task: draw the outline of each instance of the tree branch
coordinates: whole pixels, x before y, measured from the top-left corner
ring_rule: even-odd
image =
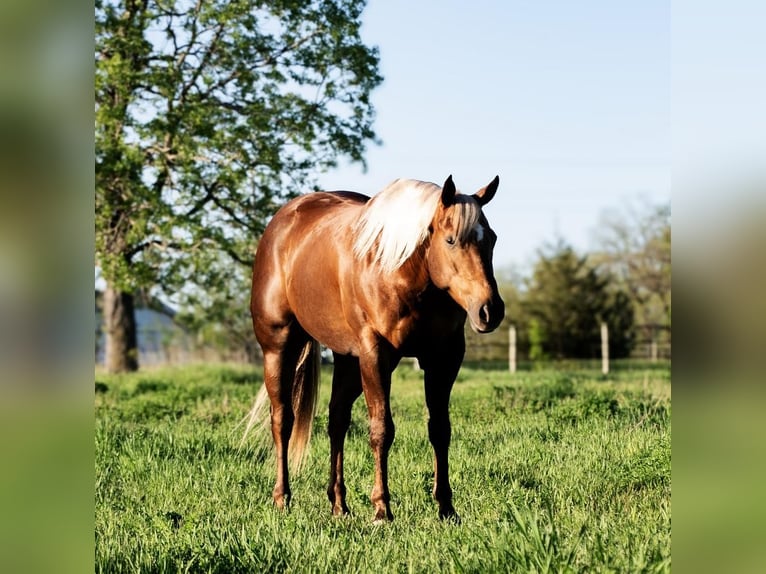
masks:
[[[197,213],[215,197],[213,191],[217,185],[215,183],[210,186],[205,186],[206,192],[204,196],[194,203],[190,210],[187,211],[183,216],[186,220]]]
[[[160,246],[165,249],[169,248],[179,250],[183,249],[183,245],[176,242],[169,241],[158,239],[152,239],[140,243],[128,249],[124,252],[127,260],[131,260],[137,254],[153,246]]]
[[[234,261],[243,265],[249,268],[253,265],[253,259],[245,259],[240,256],[236,251],[229,246],[221,246],[224,252],[228,254]]]

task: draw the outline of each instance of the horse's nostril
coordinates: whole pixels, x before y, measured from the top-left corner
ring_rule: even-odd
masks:
[[[486,304],[481,307],[479,314],[480,318],[483,322],[488,323],[490,319],[490,317],[489,306]]]

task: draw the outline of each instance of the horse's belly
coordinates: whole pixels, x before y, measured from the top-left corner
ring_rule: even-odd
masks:
[[[340,354],[357,354],[358,338],[346,321],[344,314],[337,272],[337,263],[331,253],[322,255],[315,250],[308,249],[296,256],[288,287],[288,301],[295,317],[304,330],[323,345]]]
[[[337,353],[345,355],[349,354],[358,355],[358,343],[357,338],[352,334],[348,328],[344,328],[335,321],[326,320],[311,313],[296,313],[296,317],[301,326],[310,336],[318,341],[326,347]]]

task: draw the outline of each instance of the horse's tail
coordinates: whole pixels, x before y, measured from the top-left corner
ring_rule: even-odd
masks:
[[[317,404],[320,376],[320,352],[319,345],[316,340],[310,339],[304,347],[297,363],[292,394],[292,405],[294,417],[294,423],[289,445],[288,458],[290,466],[296,471],[300,469],[304,461],[311,435]]]
[[[314,339],[310,339],[301,351],[296,367],[292,391],[292,408],[294,420],[288,451],[288,459],[291,469],[297,472],[303,464],[311,434],[317,404],[320,374],[320,364],[319,345]],[[270,437],[270,400],[264,384],[257,396],[253,407],[245,418],[246,426],[242,440],[242,444],[252,430],[256,428],[256,448],[266,448]]]

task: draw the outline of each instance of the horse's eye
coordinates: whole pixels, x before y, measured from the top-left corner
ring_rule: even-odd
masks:
[[[446,242],[450,245],[454,245],[455,243],[455,237],[453,236],[449,236],[446,238]]]

